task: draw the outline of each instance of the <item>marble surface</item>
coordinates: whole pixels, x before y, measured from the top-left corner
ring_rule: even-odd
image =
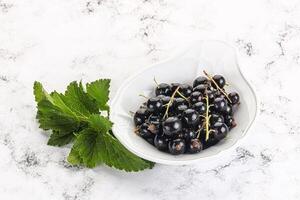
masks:
[[[228,0],[192,0],[188,1],[174,0],[58,0],[47,1],[35,0],[0,0],[0,196],[1,200],[27,199],[34,200],[54,199],[61,200],[114,199],[172,200],[181,199],[205,199],[209,200],[256,199],[300,199],[300,113],[300,93],[298,88],[300,73],[300,0],[254,0],[250,1]],[[65,160],[70,148],[54,148],[46,145],[47,134],[39,129],[35,117],[36,110],[32,92],[33,81],[38,80],[45,84],[46,89],[62,91],[71,80],[91,81],[103,77],[112,78],[112,99],[120,84],[131,74],[143,67],[169,57],[181,50],[181,46],[200,39],[216,39],[223,40],[237,47],[239,51],[242,69],[256,88],[260,103],[259,115],[248,135],[237,147],[208,163],[199,163],[187,166],[172,166],[156,165],[154,169],[136,173],[127,173],[102,166],[95,169],[88,169],[71,167]]]

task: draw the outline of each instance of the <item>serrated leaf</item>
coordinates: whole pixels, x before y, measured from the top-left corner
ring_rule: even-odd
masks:
[[[78,157],[75,159],[77,162],[78,158],[82,158],[82,163],[86,166],[90,168],[92,168],[101,163],[102,159],[102,154],[101,150],[102,146],[101,135],[91,129],[85,129],[77,136],[74,145],[72,149],[73,153],[72,156]]]
[[[88,120],[89,126],[91,128],[99,132],[104,133],[108,132],[112,127],[113,123],[107,118],[99,115],[94,115],[96,114],[92,115],[91,115]]]
[[[116,139],[109,134],[107,132],[106,134],[102,134],[103,145],[102,152],[103,158],[102,158],[104,163],[109,166],[112,167],[130,172],[131,171],[138,171],[151,168],[154,166],[154,163],[144,160],[138,157],[129,151]]]
[[[79,151],[78,153],[77,148],[74,148],[74,145],[70,152],[67,159],[68,162],[73,165],[79,165],[83,163],[83,161],[79,154]]]
[[[34,84],[33,90],[34,92],[35,100],[37,103],[44,99],[47,99],[51,101],[50,99],[51,97],[49,95],[44,89],[41,83],[37,81],[35,81]]]
[[[95,114],[99,113],[99,110],[97,106],[97,102],[93,99],[86,93],[85,94],[81,81],[79,84],[75,81],[69,84],[66,91],[64,96],[62,96],[62,98],[67,106],[79,116],[84,117],[88,116],[91,114]]]
[[[51,134],[47,144],[53,146],[62,146],[68,144],[74,139],[75,135],[72,133],[62,133],[58,131],[53,131],[53,133]]]
[[[93,98],[97,101],[98,107],[102,110],[109,110],[109,105],[108,107],[107,103],[109,99],[109,95],[110,79],[102,79],[86,84],[87,93]]]

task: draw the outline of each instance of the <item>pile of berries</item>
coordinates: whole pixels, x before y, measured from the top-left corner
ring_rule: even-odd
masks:
[[[134,113],[134,121],[136,128],[136,133],[147,141],[161,151],[168,152],[174,155],[186,153],[194,154],[213,145],[226,137],[230,129],[234,128],[236,125],[233,115],[239,105],[239,96],[237,92],[226,93],[224,87],[226,84],[225,78],[220,75],[211,76],[204,71],[205,76],[201,76],[195,79],[192,85],[175,83],[169,84],[164,83],[158,84],[155,90],[155,97],[147,98],[147,101]]]

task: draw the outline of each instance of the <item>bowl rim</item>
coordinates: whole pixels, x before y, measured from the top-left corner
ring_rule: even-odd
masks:
[[[234,58],[239,73],[245,82],[249,87],[253,95],[255,101],[255,105],[254,116],[249,122],[245,129],[243,134],[230,146],[224,148],[224,149],[220,150],[214,154],[199,158],[182,161],[170,160],[162,159],[158,158],[154,158],[137,151],[121,139],[118,134],[114,134],[116,137],[124,147],[134,154],[144,159],[157,163],[171,165],[182,165],[191,164],[201,160],[212,159],[210,158],[215,158],[226,152],[230,151],[232,149],[245,138],[246,134],[252,126],[256,120],[259,108],[259,100],[257,96],[255,88],[245,76],[241,69],[240,64],[239,53],[236,47],[226,42],[219,40],[209,40],[199,40],[193,41],[193,44],[186,45],[184,49],[178,53],[171,56],[158,62],[156,62],[141,69],[136,72],[129,77],[121,84],[111,102],[111,108],[110,117],[114,115],[114,108],[116,104],[123,89],[135,78],[140,74],[149,69],[159,64],[165,63],[185,54],[188,50],[188,46],[189,47],[193,46],[198,43],[209,42],[213,42],[220,43],[231,48],[234,52]],[[115,132],[113,126],[111,131]]]

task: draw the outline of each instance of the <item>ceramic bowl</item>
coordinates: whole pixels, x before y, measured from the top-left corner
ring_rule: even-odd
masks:
[[[254,120],[256,116],[257,108],[257,102],[255,93],[252,87],[242,74],[238,63],[235,49],[226,43],[218,41],[200,41],[195,43],[182,53],[174,58],[149,66],[126,80],[119,89],[111,104],[111,120],[114,122],[113,131],[118,140],[130,151],[142,158],[158,163],[174,165],[181,165],[188,164],[214,156],[235,145],[239,140],[245,136]],[[175,82],[192,84],[193,80],[198,76],[203,75],[203,69],[212,74],[220,74],[224,76],[229,84],[227,91],[237,91],[240,95],[240,106],[235,115],[237,126],[229,132],[228,136],[217,144],[196,154],[184,154],[175,156],[158,150],[143,139],[134,133],[134,128],[133,117],[130,111],[136,111],[145,99],[139,96],[141,94],[148,96],[153,96],[154,92],[155,84],[153,80],[154,76],[158,82],[170,83]]]

